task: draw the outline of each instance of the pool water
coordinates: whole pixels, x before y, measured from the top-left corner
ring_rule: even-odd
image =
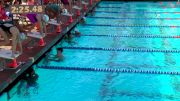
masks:
[[[39,76],[36,86],[28,87],[26,82],[20,81],[14,88],[14,92],[9,101],[179,101],[180,97],[180,77],[177,75],[166,75],[123,73],[91,72],[50,69],[37,68],[42,65],[51,66],[61,66],[90,68],[88,67],[97,68],[109,68],[146,70],[163,71],[175,71],[180,72],[180,63],[179,61],[180,53],[145,52],[130,52],[114,51],[94,50],[68,49],[64,49],[63,54],[66,59],[62,62],[49,61],[49,63],[43,59],[36,65],[33,66]],[[167,13],[169,14],[161,13],[156,14],[154,13],[139,13],[142,12],[157,12],[159,11],[178,12],[180,9],[175,2],[166,2],[162,4],[158,2],[122,2],[104,1],[99,4],[94,13],[89,15],[86,19],[86,24],[81,24],[76,27],[82,34],[82,36],[73,38],[73,43],[69,44],[64,41],[59,43],[56,47],[85,47],[108,48],[125,48],[148,49],[176,50],[180,50],[180,42],[179,38],[147,38],[119,37],[97,36],[84,36],[87,35],[154,35],[159,35],[163,36],[168,35],[170,36],[179,35],[180,29],[172,27],[119,27],[97,26],[91,26],[87,24],[96,25],[108,25],[106,24],[115,25],[151,25],[164,26],[168,25],[177,26],[180,24],[180,19],[157,19],[160,18],[180,18],[180,14],[176,13]],[[51,52],[51,54],[56,54],[55,46]],[[112,13],[115,11],[120,12],[125,12],[123,13]],[[125,18],[123,19],[112,19],[114,18]],[[127,19],[129,18],[140,18],[138,19]],[[136,12],[134,13],[127,13],[129,12]],[[153,19],[146,19],[148,18],[155,18]],[[114,7],[120,7],[118,8],[112,8]],[[95,18],[97,17],[103,17],[101,18]]]

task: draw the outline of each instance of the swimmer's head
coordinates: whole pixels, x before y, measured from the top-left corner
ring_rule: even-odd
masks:
[[[86,17],[83,17],[81,20],[82,23],[85,23],[86,21]]]
[[[72,34],[68,34],[68,38],[72,38],[73,37]]]
[[[86,17],[81,18],[84,20],[86,20]]]
[[[63,52],[63,48],[57,48],[57,51]]]
[[[10,17],[8,16],[10,16],[10,12],[6,12],[6,16]]]
[[[43,21],[47,23],[48,23],[49,19],[49,16],[45,14],[42,16]]]
[[[67,9],[63,9],[63,13],[66,14],[68,13]]]

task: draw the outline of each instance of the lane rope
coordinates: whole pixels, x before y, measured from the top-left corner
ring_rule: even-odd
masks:
[[[79,71],[85,71],[100,72],[109,72],[124,73],[132,73],[147,74],[162,74],[166,75],[164,74],[169,75],[180,75],[180,72],[174,71],[164,71],[148,70],[140,70],[126,69],[110,68],[102,68],[90,67],[84,68],[86,67],[76,67],[60,66],[36,66],[39,68],[46,69],[61,70],[66,70],[70,71],[68,70]]]
[[[105,3],[105,5],[110,4],[114,5],[113,4],[115,5],[120,4],[126,5],[126,4],[130,5],[128,4],[143,5],[141,4],[133,2],[130,3],[126,2],[106,2],[104,1],[99,4],[104,5]],[[149,4],[149,2],[148,5],[156,6],[163,5],[168,5],[170,3],[166,2],[161,2],[157,3],[153,3]],[[178,2],[175,2],[171,4],[178,5],[180,4]],[[142,4],[145,5],[148,3],[144,3],[146,4]]]
[[[120,12],[116,11],[107,11],[97,10],[94,12],[105,13],[121,13],[119,14],[124,13],[122,14],[127,13],[133,13],[138,14],[136,13],[140,14],[138,13],[142,14],[146,14],[150,13],[159,14],[159,13],[166,14],[170,13],[171,14],[180,14],[180,12],[156,12],[150,11],[152,12],[142,11],[138,11],[140,12],[134,11],[128,11],[130,12],[126,11],[121,12],[123,11]]]
[[[80,35],[83,36],[92,36],[105,37],[120,37],[133,38],[180,38],[180,35],[170,36],[166,35],[168,36],[162,35],[95,35],[91,34],[87,34],[85,35]]]
[[[107,27],[105,26],[110,27],[139,27],[150,28],[154,27],[163,28],[179,28],[180,26],[168,25],[160,25],[162,26],[154,25],[137,25],[139,24],[135,25],[117,25],[103,24],[85,24],[85,26],[102,26],[103,28],[103,26]]]
[[[61,48],[68,49],[72,49],[87,50],[96,50],[111,51],[115,51],[130,52],[154,52],[169,53],[180,53],[180,50],[167,50],[155,49],[157,50],[153,49],[144,49],[130,48],[104,48],[90,47],[68,47],[65,46]]]
[[[91,17],[91,16],[86,17],[89,18],[94,18],[98,19],[96,18],[103,19],[121,19],[134,20],[180,20],[180,18],[144,18],[146,17],[142,18],[132,18],[128,17],[124,18],[116,17],[107,17],[95,16]]]
[[[106,6],[99,6],[96,8],[110,8],[114,9],[112,8],[119,9],[126,9],[126,7],[122,6],[123,7],[117,6],[116,7],[108,6],[110,7]],[[155,8],[159,9],[163,9],[164,8],[159,6],[158,8],[157,5]],[[166,8],[173,8],[170,6],[166,6]],[[180,8],[177,6],[175,6],[175,8]],[[146,9],[145,7],[144,9]],[[138,7],[137,6],[137,8],[138,8]]]

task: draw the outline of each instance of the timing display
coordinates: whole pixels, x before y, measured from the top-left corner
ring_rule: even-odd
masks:
[[[10,6],[10,12],[13,14],[19,14],[32,13],[40,13],[44,12],[44,6],[42,5],[12,5],[14,6]]]

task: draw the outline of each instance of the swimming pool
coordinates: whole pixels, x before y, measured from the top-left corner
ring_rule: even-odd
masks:
[[[37,67],[37,65],[41,66],[43,65],[64,67],[105,68],[135,70],[142,70],[165,71],[169,72],[173,71],[180,72],[180,64],[179,60],[180,54],[178,53],[154,52],[128,51],[120,51],[96,50],[92,48],[88,50],[82,49],[64,49],[65,61],[58,63],[59,62],[50,61],[48,65],[44,59],[34,67],[39,78],[35,87],[27,87],[25,81],[21,81],[13,88],[14,90],[12,95],[10,101],[179,101],[180,97],[180,77],[177,75],[164,75],[129,73],[95,72],[72,71],[55,69],[42,69]],[[86,24],[77,26],[77,27],[83,35],[79,38],[75,38],[72,40],[76,43],[70,44],[64,42],[60,43],[55,47],[79,47],[110,48],[150,49],[157,50],[180,50],[180,45],[178,36],[180,28],[176,27],[166,27],[169,26],[179,26],[180,20],[175,18],[179,18],[180,14],[176,13],[157,13],[157,11],[179,12],[180,8],[175,8],[171,6],[176,6],[175,1],[170,4],[168,2],[161,4],[157,2],[156,3],[150,2],[106,2],[102,1],[96,9],[93,15],[89,15],[86,19],[87,20]],[[52,49],[51,53],[55,54],[55,49]],[[117,6],[123,8],[112,8]],[[163,6],[168,6],[165,10]],[[111,26],[104,26],[106,25],[113,25]],[[150,13],[144,13],[146,12],[152,12]]]

